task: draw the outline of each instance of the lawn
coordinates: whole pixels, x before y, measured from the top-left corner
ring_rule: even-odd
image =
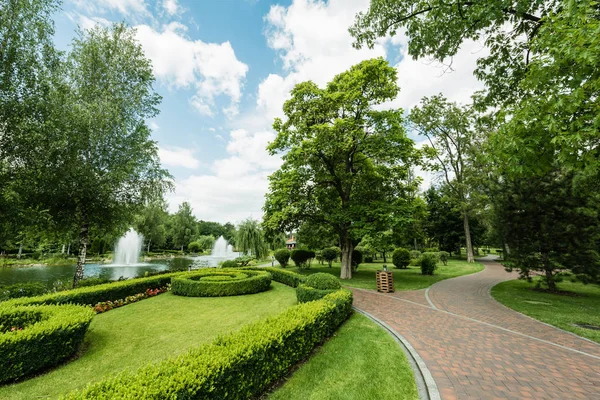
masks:
[[[434,276],[422,275],[419,267],[409,267],[406,269],[396,269],[391,262],[386,264],[389,270],[392,270],[394,275],[394,286],[397,291],[415,290],[426,288],[439,281],[450,278],[474,273],[483,270],[483,265],[479,263],[468,263],[462,260],[449,260],[447,267],[439,263]],[[348,286],[367,289],[376,289],[376,270],[382,270],[384,263],[362,263],[353,275],[352,279],[341,282]],[[340,263],[334,263],[331,269],[326,264],[322,265],[313,261],[311,268],[308,270],[299,270],[295,267],[288,267],[287,269],[306,275],[318,272],[323,272],[332,274],[339,278],[340,274]]]
[[[307,399],[327,400],[364,399],[418,399],[418,394],[412,370],[398,343],[385,331],[362,314],[354,314],[327,342],[280,387],[267,397],[270,400]]]
[[[600,330],[586,329],[574,326],[572,324],[587,324],[600,327],[600,286],[588,285],[566,281],[559,284],[559,290],[573,292],[575,296],[558,295],[533,290],[534,284],[521,280],[514,280],[501,283],[492,288],[492,296],[501,303],[519,312],[544,322],[577,334],[581,336],[600,343]]]
[[[272,289],[266,292],[250,295],[215,298],[196,298],[176,296],[168,293],[95,316],[88,331],[80,357],[40,376],[10,385],[0,386],[0,398],[4,400],[17,399],[56,398],[59,394],[83,387],[89,383],[126,369],[135,369],[150,362],[174,356],[193,346],[212,341],[216,336],[238,330],[241,326],[281,312],[296,303],[295,290],[273,281]]]

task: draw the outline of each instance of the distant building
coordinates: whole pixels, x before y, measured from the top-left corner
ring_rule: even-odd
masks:
[[[292,233],[291,238],[286,239],[286,246],[288,250],[292,250],[296,248],[296,243],[297,243],[293,234]]]

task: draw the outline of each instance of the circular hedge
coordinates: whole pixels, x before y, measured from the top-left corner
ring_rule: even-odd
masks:
[[[227,269],[227,271],[211,269],[206,269],[171,278],[171,292],[176,295],[195,297],[215,297],[241,295],[262,292],[269,289],[271,282],[271,275],[266,271],[240,270]]]
[[[58,364],[70,357],[76,352],[83,340],[90,323],[95,314],[89,307],[74,305],[26,305],[20,306],[0,304],[0,383],[13,381],[38,371]]]
[[[327,295],[340,289],[341,287],[340,281],[333,275],[325,273],[316,273],[306,277],[305,282],[296,288],[296,293],[298,302],[302,303],[321,299]]]

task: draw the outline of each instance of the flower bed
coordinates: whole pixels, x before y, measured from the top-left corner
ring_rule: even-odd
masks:
[[[0,304],[0,383],[13,381],[38,371],[58,364],[74,354],[82,342],[94,314],[89,308],[75,305],[45,305],[15,306],[7,303]]]
[[[112,310],[112,309],[124,306],[129,304],[134,303],[147,298],[156,296],[160,294],[168,291],[168,287],[166,285],[165,287],[154,289],[148,289],[143,293],[139,293],[125,298],[112,301],[99,302],[94,306],[94,310],[97,314]]]
[[[215,297],[251,294],[265,291],[269,289],[271,282],[271,275],[265,271],[243,270],[226,270],[204,269],[172,278],[172,293],[176,295],[195,297]]]

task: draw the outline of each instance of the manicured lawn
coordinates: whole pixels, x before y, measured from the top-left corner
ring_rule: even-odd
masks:
[[[295,290],[273,281],[271,290],[258,294],[217,298],[192,298],[177,296],[168,293],[95,316],[86,337],[83,351],[79,358],[40,376],[15,384],[0,387],[0,400],[18,399],[55,398],[60,394],[83,387],[106,376],[127,369],[135,369],[143,365],[179,354],[191,347],[213,340],[216,336],[238,330],[243,325],[281,312],[296,303]]]
[[[492,288],[492,295],[496,300],[509,307],[526,315],[600,343],[600,331],[576,327],[572,324],[587,324],[600,327],[600,287],[592,285],[586,285],[567,281],[559,283],[559,290],[574,292],[577,296],[558,295],[532,290],[534,285],[522,280],[514,280],[501,283]]]
[[[336,400],[355,399],[359,400],[382,399],[418,399],[418,393],[412,371],[405,356],[398,343],[383,329],[361,314],[354,314],[336,333],[332,338],[328,341],[280,387],[269,396],[268,400],[288,400],[293,399]]]
[[[409,267],[406,269],[396,269],[391,262],[386,264],[389,270],[392,270],[394,275],[394,286],[397,291],[414,290],[426,288],[439,281],[446,279],[478,272],[483,270],[483,265],[479,263],[474,263],[470,264],[465,261],[459,260],[449,260],[447,267],[440,263],[433,276],[421,275],[420,267]],[[353,287],[368,289],[376,289],[376,271],[382,269],[384,263],[362,263],[353,275],[352,279],[344,281],[341,284]],[[340,263],[334,263],[332,268],[313,262],[310,270],[298,270],[296,267],[286,268],[305,275],[320,272],[330,273],[338,277],[340,276]]]

